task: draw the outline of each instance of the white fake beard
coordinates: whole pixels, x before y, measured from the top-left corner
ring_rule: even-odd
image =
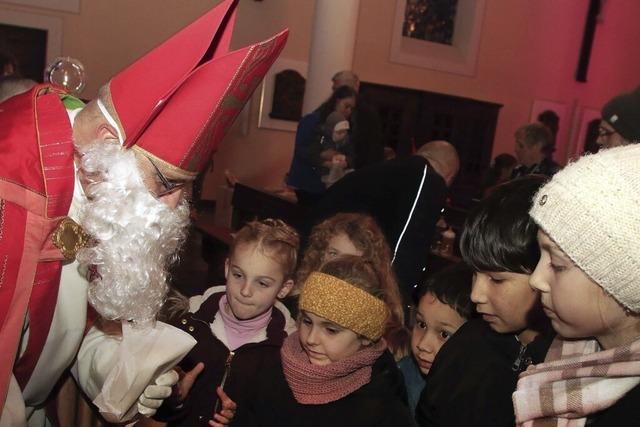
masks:
[[[95,272],[88,277],[90,281],[88,295],[89,302],[103,318],[111,320],[133,320],[135,325],[146,327],[153,323],[167,293],[168,269],[177,259],[178,251],[186,239],[189,211],[188,204],[185,199],[174,210],[153,197],[143,183],[134,153],[115,144],[98,141],[81,150],[81,168],[86,176],[92,177],[86,190],[87,200],[80,213],[80,225],[98,242],[95,246],[80,250],[77,255],[81,271]]]

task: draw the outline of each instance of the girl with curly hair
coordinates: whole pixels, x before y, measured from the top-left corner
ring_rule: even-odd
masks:
[[[306,251],[297,272],[294,288],[290,294],[296,297],[301,291],[301,287],[305,282],[311,272],[316,271],[326,262],[343,255],[354,255],[363,257],[375,264],[382,276],[382,280],[385,291],[385,300],[391,313],[384,336],[397,360],[409,354],[409,346],[410,336],[404,325],[404,318],[402,300],[396,278],[391,265],[391,253],[384,236],[378,225],[372,217],[359,213],[340,213],[318,224],[312,229]]]

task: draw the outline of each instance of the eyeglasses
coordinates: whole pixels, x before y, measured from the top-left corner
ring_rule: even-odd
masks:
[[[170,194],[184,187],[185,184],[182,182],[172,182],[167,179],[161,172],[157,166],[150,157],[146,156],[156,173],[158,178],[162,184],[166,189],[158,193],[151,191],[150,192],[157,198]]]
[[[598,130],[598,137],[603,138],[608,137],[616,133],[616,131],[614,130],[610,130],[603,127],[599,127]]]

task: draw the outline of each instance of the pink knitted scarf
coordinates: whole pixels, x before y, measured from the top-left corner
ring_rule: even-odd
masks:
[[[285,339],[281,352],[282,362],[284,374],[297,402],[303,404],[324,404],[338,400],[352,393],[371,381],[372,364],[380,357],[387,347],[386,343],[382,338],[376,343],[362,349],[350,357],[324,366],[312,365],[300,343],[299,333],[295,332]]]

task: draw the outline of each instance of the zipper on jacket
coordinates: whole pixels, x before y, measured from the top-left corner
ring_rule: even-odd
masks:
[[[231,363],[233,358],[235,354],[233,351],[230,351],[225,362],[225,370],[221,382],[219,386],[224,390],[225,384],[229,375],[231,367]],[[216,402],[212,416],[218,413],[220,407],[221,401],[218,396]],[[217,395],[217,389],[216,391],[216,397]]]
[[[517,372],[521,370],[521,366],[524,361],[524,357],[526,350],[527,346],[523,344],[520,344],[520,347],[517,358],[514,361],[512,365],[512,370],[513,372]]]

